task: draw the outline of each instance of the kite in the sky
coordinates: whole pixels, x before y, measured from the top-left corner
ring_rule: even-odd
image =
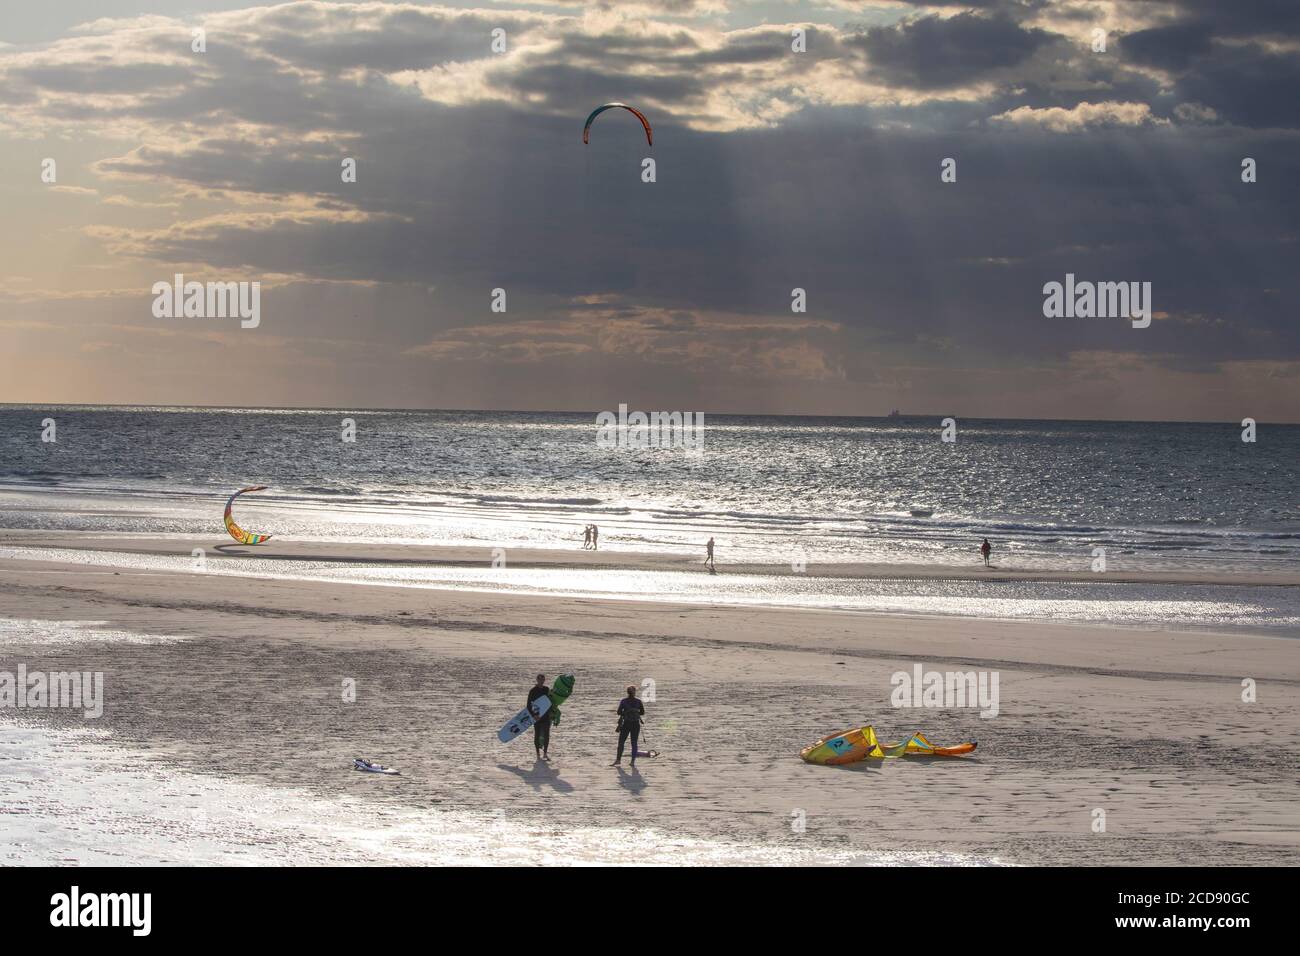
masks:
[[[253,545],[261,543],[270,539],[273,535],[267,534],[260,534],[246,531],[239,527],[232,517],[232,507],[235,500],[238,496],[247,493],[265,490],[267,486],[251,486],[240,489],[232,495],[225,506],[224,521],[226,529],[234,539],[242,544]]]
[[[596,117],[604,111],[613,108],[621,108],[629,111],[637,117],[643,125],[649,145],[653,147],[653,133],[650,125],[645,115],[638,110],[624,103],[614,102],[597,107],[588,117],[583,131],[583,144],[589,144],[589,133],[592,123]]]

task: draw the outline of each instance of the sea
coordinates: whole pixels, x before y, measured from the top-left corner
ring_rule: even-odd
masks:
[[[226,498],[240,486],[267,485],[267,490],[239,498],[234,517],[243,527],[285,540],[458,545],[484,549],[482,568],[299,567],[249,558],[242,573],[343,577],[363,583],[861,609],[885,612],[1063,619],[1076,622],[1295,629],[1300,620],[1296,588],[1110,584],[1105,574],[1173,571],[1254,573],[1300,570],[1300,511],[1297,499],[1300,426],[1261,423],[1248,443],[1240,423],[1169,423],[956,419],[948,430],[941,416],[849,417],[704,416],[702,441],[689,447],[624,447],[601,441],[596,412],[534,412],[0,405],[0,528],[120,533],[183,538],[224,533],[221,518]],[[579,548],[587,524],[598,525],[601,550],[703,555],[706,540],[715,538],[718,575],[603,570],[490,568],[487,557],[519,548]],[[835,565],[862,563],[980,568],[979,543],[989,538],[995,567],[1098,573],[1084,583],[1027,582],[993,587],[987,582],[857,580],[835,576]],[[729,566],[770,564],[773,574],[728,574]]]

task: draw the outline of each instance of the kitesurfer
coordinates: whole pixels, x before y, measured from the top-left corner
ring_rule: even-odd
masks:
[[[990,567],[991,544],[987,538],[984,538],[980,548],[980,552],[983,558],[986,567]]]
[[[635,767],[642,719],[644,718],[645,710],[643,703],[637,698],[637,689],[635,685],[629,685],[626,689],[627,696],[621,700],[617,708],[619,740],[616,759],[611,766],[616,766],[621,762],[625,745],[630,735],[631,741],[631,766]]]
[[[549,711],[534,721],[534,737],[538,760],[549,760],[548,752],[549,744],[549,733],[551,725],[551,715]],[[526,707],[536,717],[536,711],[533,706],[535,701],[550,694],[550,689],[546,684],[546,675],[538,674],[536,678],[536,684],[528,693]]]

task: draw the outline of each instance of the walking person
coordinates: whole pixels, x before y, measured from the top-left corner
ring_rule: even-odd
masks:
[[[706,545],[706,560],[705,564],[712,573],[716,570],[714,560],[714,538],[711,536]]]
[[[631,766],[635,768],[642,720],[645,715],[644,704],[637,697],[637,689],[634,684],[626,687],[626,697],[620,701],[617,709],[619,738],[616,759],[611,766],[616,766],[620,764],[628,738],[631,738]]]
[[[551,715],[549,709],[538,719],[534,703],[541,698],[550,696],[550,689],[546,684],[546,676],[538,673],[535,685],[529,690],[527,698],[527,709],[536,719],[533,726],[535,746],[537,753],[537,759],[548,761],[549,736],[551,725]]]
[[[593,524],[591,525],[592,541],[592,550],[598,550],[598,539],[599,533],[597,525]]]
[[[584,540],[583,549],[588,549],[591,547],[592,537],[592,525],[587,525],[584,529]]]
[[[984,538],[980,548],[980,552],[983,558],[986,567],[991,567],[990,558],[992,548],[988,539]]]

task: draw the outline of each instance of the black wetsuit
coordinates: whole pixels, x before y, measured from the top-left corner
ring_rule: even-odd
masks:
[[[538,751],[545,753],[549,746],[549,733],[551,725],[550,710],[534,723],[534,734],[535,746]],[[532,687],[528,694],[527,703],[530,709],[535,701],[550,694],[550,690],[546,685]]]
[[[631,755],[633,765],[636,760],[641,722],[645,713],[644,705],[638,698],[626,697],[620,703],[618,707],[619,725],[619,738],[617,754],[617,760],[621,760],[625,745],[630,735],[632,748]]]

